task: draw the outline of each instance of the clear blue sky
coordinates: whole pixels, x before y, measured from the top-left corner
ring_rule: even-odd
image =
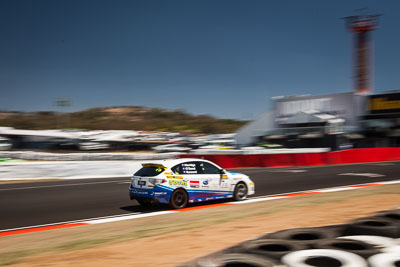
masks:
[[[342,17],[354,15],[357,8],[369,7],[370,13],[382,13],[379,29],[373,32],[374,44],[374,80],[375,92],[400,89],[400,34],[400,1],[394,0],[377,1],[265,0],[111,0],[107,1],[63,0],[1,0],[0,5],[0,110],[21,110],[26,111],[55,110],[54,101],[59,97],[69,97],[74,104],[69,110],[79,110],[96,106],[132,105],[174,109],[182,109],[195,114],[208,114],[225,118],[252,119],[270,107],[270,98],[279,95],[306,94],[322,94],[348,91],[352,89],[352,36],[346,29]]]

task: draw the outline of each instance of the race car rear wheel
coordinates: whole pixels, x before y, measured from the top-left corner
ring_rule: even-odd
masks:
[[[188,196],[185,190],[183,189],[177,189],[172,193],[169,204],[173,209],[181,209],[186,207],[188,203]]]
[[[235,188],[234,193],[234,199],[238,201],[243,200],[247,198],[247,194],[248,190],[246,185],[243,183],[238,183]]]

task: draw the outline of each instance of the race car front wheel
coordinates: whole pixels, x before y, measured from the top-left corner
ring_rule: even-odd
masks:
[[[171,196],[169,205],[174,209],[180,209],[185,208],[188,202],[188,196],[185,190],[181,189],[178,189],[174,191]]]
[[[238,183],[235,188],[234,195],[234,199],[238,201],[243,200],[247,198],[247,191],[248,193],[247,186],[243,183]]]

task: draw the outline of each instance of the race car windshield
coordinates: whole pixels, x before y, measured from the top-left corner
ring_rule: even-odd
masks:
[[[151,177],[156,176],[163,172],[164,169],[160,167],[156,166],[153,166],[149,167],[144,167],[137,171],[134,175],[135,176],[147,177]]]

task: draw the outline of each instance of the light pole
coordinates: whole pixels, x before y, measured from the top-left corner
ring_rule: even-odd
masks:
[[[66,108],[72,106],[72,102],[69,98],[63,97],[62,98],[58,98],[55,103],[57,107],[62,108]],[[69,128],[70,122],[69,114],[67,111],[66,116],[66,128]],[[61,113],[59,117],[58,115],[57,124],[57,128],[62,128],[62,127],[60,119]]]

